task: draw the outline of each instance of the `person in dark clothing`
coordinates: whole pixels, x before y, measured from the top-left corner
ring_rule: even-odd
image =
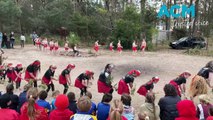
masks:
[[[99,75],[98,83],[97,81],[98,91],[100,93],[110,93],[112,94],[114,90],[113,89],[112,83],[111,82],[112,78],[111,73],[114,67],[114,65],[112,64],[107,64],[105,67],[104,71],[100,73],[102,74]]]
[[[175,120],[176,117],[178,117],[178,112],[177,110],[176,105],[180,100],[181,102],[181,98],[177,95],[177,92],[174,86],[170,84],[166,84],[164,88],[165,95],[166,96],[160,99],[158,104],[160,108],[160,119],[163,120]]]
[[[8,47],[9,49],[8,42],[8,38],[6,33],[3,34],[2,49],[5,45],[7,49]]]
[[[185,89],[186,80],[192,75],[188,72],[184,72],[175,79],[171,80],[169,84],[173,85],[176,89],[178,95],[181,97],[181,94],[184,94],[185,96],[186,87]]]
[[[12,83],[9,83],[6,87],[6,93],[1,96],[0,99],[0,104],[2,99],[3,100],[5,98],[9,97],[11,102],[12,103],[8,106],[9,108],[14,110],[17,111],[17,108],[19,103],[19,99],[17,95],[13,94],[14,87]]]
[[[75,65],[74,64],[70,64],[65,68],[67,69],[64,69],[59,77],[59,84],[61,84],[65,87],[64,88],[63,94],[66,94],[68,90],[69,86],[67,85],[71,85],[71,79],[70,75],[71,69],[72,71],[75,67]]]
[[[19,102],[17,110],[20,114],[20,109],[25,102],[27,101],[27,96],[26,98],[27,94],[27,91],[32,87],[28,84],[27,83],[24,87],[24,91],[19,94]]]
[[[75,98],[75,93],[71,92],[70,91],[67,95],[67,96],[69,100],[69,107],[68,105],[69,110],[73,112],[75,114],[77,111],[77,104]]]
[[[89,86],[89,81],[92,79],[94,79],[93,74],[94,76],[94,72],[87,70],[83,73],[82,73],[76,78],[75,83],[75,87],[79,88],[81,92],[80,95],[81,96],[85,95],[87,91],[87,87]]]
[[[25,72],[25,79],[28,83],[29,82],[32,80],[35,88],[36,86],[37,88],[37,81],[38,77],[37,79],[38,73],[39,70],[40,72],[40,66],[41,64],[39,60],[37,60],[35,61],[27,67],[26,71]]]
[[[46,92],[47,91],[48,93],[51,87],[53,92],[55,89],[54,85],[52,80],[56,80],[54,77],[53,79],[55,71],[57,67],[53,65],[51,65],[47,71],[45,73],[42,79],[42,83],[46,84],[48,88],[47,88]]]
[[[10,46],[13,50],[14,48],[15,39],[14,32],[11,32],[10,37]]]

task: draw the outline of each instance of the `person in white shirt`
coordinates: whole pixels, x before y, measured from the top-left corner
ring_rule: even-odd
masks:
[[[23,33],[22,33],[20,37],[21,43],[21,48],[24,48],[24,46],[26,39]]]

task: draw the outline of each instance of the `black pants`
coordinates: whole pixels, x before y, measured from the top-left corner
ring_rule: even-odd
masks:
[[[110,88],[112,89],[108,92],[111,94],[114,92],[113,88]]]
[[[64,88],[63,94],[66,94],[68,90],[68,88],[69,88],[67,84],[63,84]]]
[[[10,49],[10,41],[7,41],[6,44],[6,48],[9,49]]]
[[[46,86],[48,87],[46,91],[49,92],[50,88],[51,88],[53,92],[55,90],[54,85],[53,83],[50,84]]]
[[[80,96],[86,95],[87,91],[87,87],[82,88],[80,89],[81,93],[80,91]]]
[[[35,47],[35,39],[32,39],[34,45]]]
[[[78,50],[74,50],[74,55],[78,55],[77,56],[79,55],[79,51]]]
[[[33,81],[34,87],[38,88],[37,87],[37,81],[35,80]]]
[[[21,82],[16,82],[16,89],[20,88],[20,86]]]
[[[11,38],[10,43],[11,48],[14,48],[14,44],[15,40],[13,38],[12,40]]]
[[[26,41],[22,40],[21,41],[21,48],[24,48],[24,42]]]

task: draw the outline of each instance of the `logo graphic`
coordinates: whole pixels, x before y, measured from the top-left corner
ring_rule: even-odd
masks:
[[[169,11],[166,5],[162,5],[162,8],[161,6],[159,13],[158,11],[158,16],[156,17],[160,18],[165,16],[169,18],[170,17],[177,18],[181,17],[183,18],[187,18],[187,13],[189,16],[190,14],[192,18],[195,17],[195,5],[190,5],[192,6],[188,7],[185,5],[177,5],[179,4],[171,6],[170,10]],[[177,11],[175,14],[175,10]]]

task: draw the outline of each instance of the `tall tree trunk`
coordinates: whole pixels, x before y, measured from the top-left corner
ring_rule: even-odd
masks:
[[[192,25],[190,25],[189,28],[189,34],[192,35]],[[189,16],[189,17],[189,21],[191,24],[192,20],[191,16]],[[193,0],[190,0],[190,7],[192,4]]]
[[[146,0],[141,0],[140,4],[141,2],[141,22],[142,28],[142,32],[144,32],[144,26],[142,25],[145,25],[145,6]]]
[[[192,33],[194,37],[196,29],[196,24],[195,24],[198,20],[198,16],[199,16],[198,12],[199,8],[199,0],[196,0],[195,3],[195,17],[193,23],[193,29]]]

